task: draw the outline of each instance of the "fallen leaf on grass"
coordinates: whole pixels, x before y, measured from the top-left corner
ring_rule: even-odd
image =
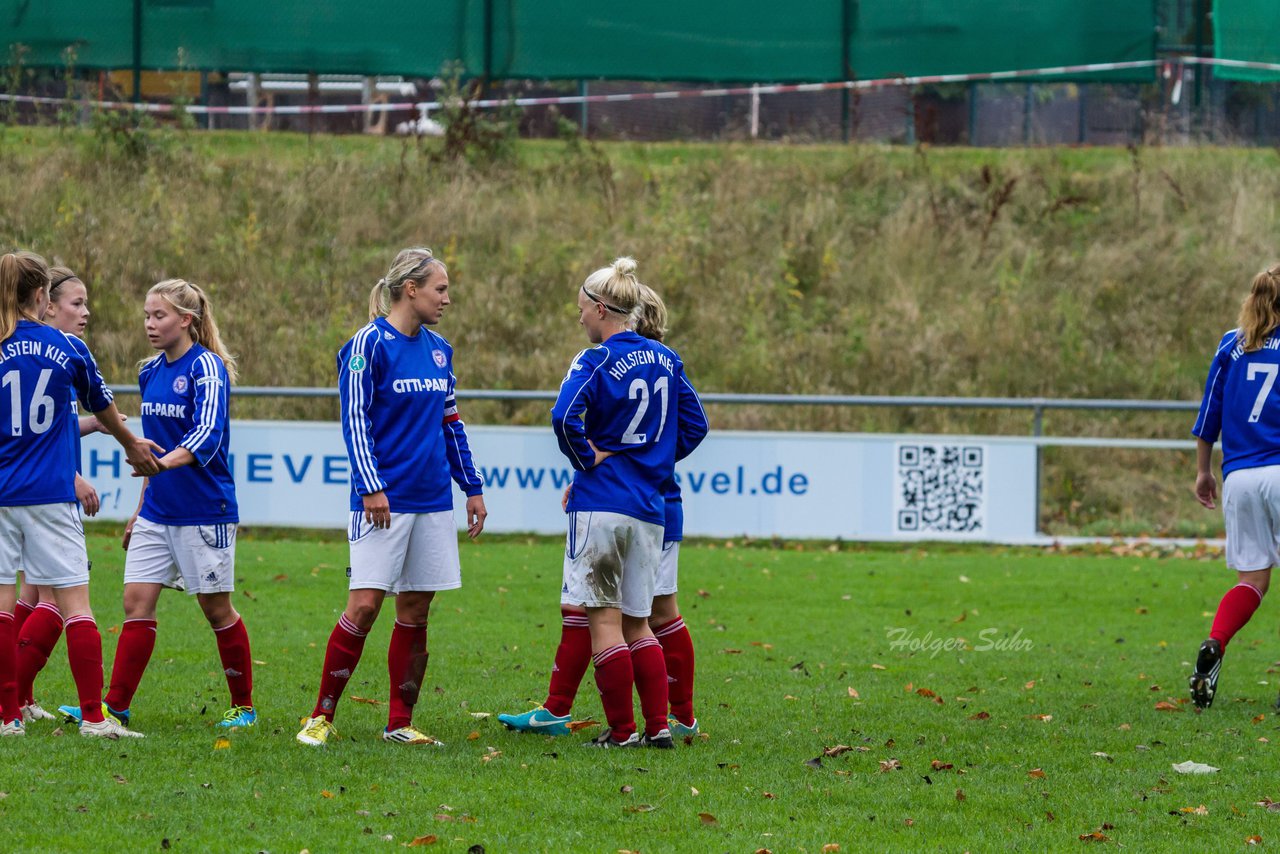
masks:
[[[470,714],[473,718],[478,719],[485,719],[491,716],[492,713],[484,712],[471,712]]]
[[[1056,820],[1056,817],[1052,811],[1046,811],[1045,815],[1047,821],[1052,822]]]
[[[1036,683],[1034,679],[1024,684],[1024,690],[1030,690],[1034,688]]]
[[[903,770],[901,763],[897,758],[891,758],[887,760],[881,760],[879,763],[879,769],[881,773],[896,770]]]
[[[973,715],[969,716],[968,720],[986,720],[991,717],[990,713],[986,711],[981,711]]]
[[[822,757],[818,756],[804,761],[804,764],[811,768],[818,769],[822,767]]]
[[[629,794],[633,792],[634,788],[629,785],[623,785],[619,790],[621,794]]]
[[[721,650],[721,654],[732,655],[737,655],[742,654],[742,650],[734,648],[726,648]]]
[[[945,763],[939,760],[933,760],[931,763],[931,769],[935,771],[946,770],[950,770],[955,766],[951,763]]]
[[[860,697],[860,696],[857,690],[850,686],[847,688],[848,696],[856,699]]]
[[[921,688],[917,689],[915,693],[920,696],[927,698],[932,698],[937,696],[935,692],[927,688]]]
[[[215,740],[213,747],[214,750],[229,749],[231,746],[231,742],[229,738],[224,737],[220,737]]]
[[[571,733],[575,733],[583,729],[600,725],[600,722],[596,721],[593,719],[586,719],[588,720],[576,721],[570,721],[567,725]]]
[[[825,854],[835,854],[841,850],[839,844],[833,843],[823,844],[821,851]]]
[[[769,800],[775,799],[775,794],[768,792],[763,792],[762,794],[765,799],[771,799]]]
[[[364,697],[356,695],[353,695],[349,698],[354,702],[376,706],[384,705],[385,702],[377,699]]]
[[[1053,714],[1034,714],[1028,716],[1028,718],[1037,720],[1045,722],[1050,722],[1053,718]]]
[[[1272,812],[1280,812],[1280,802],[1274,802],[1269,798],[1265,797],[1254,804],[1261,806]]]
[[[424,836],[416,837],[408,843],[402,843],[402,847],[414,847],[432,845],[438,841],[438,837],[432,833]]]
[[[629,813],[646,813],[654,811],[656,807],[649,804],[641,804],[637,805],[624,807],[624,812]]]
[[[1259,835],[1251,835],[1245,839],[1246,844],[1252,845],[1256,845],[1261,844],[1263,838]]]
[[[880,670],[886,670],[886,667],[883,665],[874,663],[870,665],[871,669]]]
[[[502,752],[492,748],[488,748],[488,752],[480,757],[482,762],[487,763],[502,755]]]
[[[1080,841],[1093,842],[1104,842],[1109,841],[1109,837],[1108,837],[1099,831],[1095,831],[1088,834],[1082,834],[1078,837]]]
[[[1205,774],[1217,772],[1219,769],[1209,765],[1188,760],[1182,763],[1173,764],[1172,767],[1175,771],[1185,774]]]
[[[334,798],[334,794],[330,791],[326,790],[321,790],[320,796],[326,799],[330,799]]]
[[[467,741],[472,741],[480,739],[480,733],[477,731],[473,731],[467,735]]]
[[[1165,701],[1160,701],[1155,704],[1155,711],[1176,712],[1182,711],[1176,703]]]
[[[698,789],[694,787],[690,787],[691,789],[691,796],[698,796],[700,793]]]
[[[771,850],[767,848],[760,848],[755,850],[754,854],[774,854]]]
[[[1181,813],[1185,814],[1208,815],[1208,808],[1202,804],[1197,807],[1184,807],[1179,809]]]
[[[967,797],[961,788],[956,790],[955,799],[958,801],[966,801]]]
[[[1041,768],[1036,768],[1028,771],[1028,776],[1032,778],[1041,779],[1045,778],[1046,776],[1045,772]]]
[[[1265,720],[1266,716],[1265,714],[1260,714],[1252,718],[1252,723],[1257,724]]]
[[[831,747],[824,748],[823,755],[829,757],[835,757],[855,749],[847,745],[839,744]]]
[[[698,814],[698,816],[702,824],[706,826],[715,825],[719,823],[713,814],[703,812]]]

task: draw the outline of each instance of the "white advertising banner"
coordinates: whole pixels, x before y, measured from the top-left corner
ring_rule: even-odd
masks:
[[[958,539],[1007,542],[1033,541],[1036,536],[1036,449],[1031,440],[989,437],[713,431],[703,445],[677,468],[685,505],[685,531],[688,536],[734,536],[876,540]],[[243,524],[345,529],[348,510],[348,462],[338,423],[235,421],[230,448]],[[486,480],[487,531],[561,533],[566,527],[559,500],[573,473],[548,428],[470,426],[468,430],[474,457]],[[136,507],[140,488],[112,438],[98,434],[83,439],[83,472],[101,493],[103,519],[127,519]],[[464,501],[459,491],[455,502],[460,523]]]

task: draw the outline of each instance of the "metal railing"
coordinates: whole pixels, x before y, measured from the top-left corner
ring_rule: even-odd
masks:
[[[1044,414],[1048,410],[1137,411],[1197,412],[1200,403],[1193,401],[1114,399],[1062,399],[1038,397],[1025,398],[867,395],[813,395],[730,393],[706,392],[699,395],[704,404],[785,406],[902,407],[1026,410],[1032,413],[1031,435],[1042,438]],[[231,390],[234,395],[248,397],[337,398],[337,387],[296,387],[234,386]],[[551,390],[458,389],[456,393],[460,400],[506,401],[555,401],[558,392]],[[1112,447],[1186,447],[1188,442],[1180,440],[1101,439],[1080,439],[1069,442]],[[111,386],[113,393],[120,395],[138,395],[137,386]],[[1054,439],[1039,444],[1057,444],[1059,440]]]

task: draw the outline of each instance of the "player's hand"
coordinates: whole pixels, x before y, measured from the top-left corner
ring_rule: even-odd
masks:
[[[468,526],[468,536],[473,540],[479,536],[483,530],[485,521],[488,515],[482,495],[476,495],[468,498],[466,504],[466,515]]]
[[[390,527],[391,519],[391,513],[388,500],[384,490],[363,496],[363,501],[365,521],[377,528],[385,529]]]
[[[588,439],[588,443],[595,456],[594,466],[599,466],[602,462],[615,454],[615,452],[609,451],[603,451],[597,448],[592,441]]]
[[[163,455],[165,450],[153,441],[145,438],[135,437],[133,442],[126,447],[126,460],[133,469],[133,476],[148,477],[158,473],[160,468],[156,454]]]
[[[100,500],[98,494],[93,486],[78,473],[75,477],[74,488],[76,499],[80,503],[85,514],[90,517],[96,516],[100,509]]]
[[[1215,500],[1217,496],[1217,481],[1211,472],[1200,472],[1197,476],[1194,491],[1197,499],[1205,508],[1212,509],[1216,508]]]
[[[137,519],[137,515],[136,514],[128,520],[125,526],[122,538],[122,549],[128,550],[135,523]]]
[[[562,497],[562,511],[566,513],[568,512],[567,507],[571,492],[572,484],[566,487]]]

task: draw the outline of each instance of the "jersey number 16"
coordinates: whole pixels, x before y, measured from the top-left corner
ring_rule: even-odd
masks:
[[[27,420],[28,425],[33,433],[41,434],[49,430],[54,420],[55,400],[45,393],[53,370],[45,368],[40,372],[33,395]],[[21,387],[21,372],[12,369],[0,379],[0,387],[8,387],[10,391],[11,411],[10,436],[21,436],[23,432],[23,413]]]

